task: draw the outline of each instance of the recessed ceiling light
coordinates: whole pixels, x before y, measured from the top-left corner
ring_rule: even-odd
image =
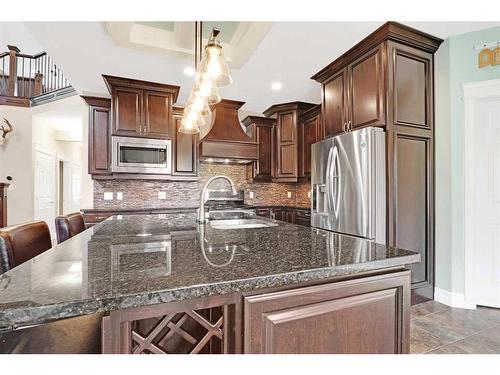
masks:
[[[183,71],[185,75],[191,76],[195,75],[196,72],[193,67],[185,67]]]
[[[280,82],[273,82],[271,85],[271,89],[275,91],[278,91],[282,89],[282,83]]]

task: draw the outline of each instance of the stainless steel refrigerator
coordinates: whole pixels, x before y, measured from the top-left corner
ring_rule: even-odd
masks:
[[[312,146],[312,166],[311,223],[313,227],[319,228],[373,240],[378,243],[386,244],[386,234],[385,133],[383,129],[374,127],[368,127],[362,129],[346,133],[318,142]]]

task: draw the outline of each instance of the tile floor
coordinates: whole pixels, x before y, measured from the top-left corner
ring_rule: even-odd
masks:
[[[410,353],[441,354],[500,354],[500,309],[480,307],[476,310],[472,310],[452,308],[435,301],[429,301],[411,306],[410,339]]]

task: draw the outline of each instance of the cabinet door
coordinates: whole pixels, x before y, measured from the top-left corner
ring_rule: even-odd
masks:
[[[196,134],[186,134],[178,132],[179,127],[180,129],[181,116],[174,116],[175,129],[173,147],[173,160],[172,175],[197,176],[198,164],[197,149],[197,140],[198,138]]]
[[[253,296],[244,297],[244,353],[261,354],[273,353],[278,354],[385,354],[407,353],[409,348],[408,342],[409,322],[409,270],[391,274],[301,288]]]
[[[98,174],[106,174],[110,173],[111,156],[110,133],[110,108],[93,106],[90,106],[89,137],[89,174],[93,175]]]
[[[320,117],[319,115],[309,119],[305,120],[301,125],[301,137],[300,164],[300,168],[299,177],[311,177],[311,145],[321,140],[320,133]]]
[[[155,138],[171,138],[171,131],[172,115],[170,109],[172,105],[172,98],[171,94],[153,91],[144,91],[144,125],[143,134],[148,137]]]
[[[278,114],[277,123],[278,144],[277,157],[278,161],[277,170],[277,178],[297,178],[297,134],[296,113],[293,111],[280,113]]]
[[[322,90],[323,103],[322,104],[323,137],[327,138],[344,132],[344,127],[347,122],[347,107],[346,103],[347,97],[347,69],[344,69],[339,72],[323,83]]]
[[[143,101],[143,91],[138,89],[123,87],[114,87],[112,90],[113,105],[112,109],[113,125],[113,135],[136,136],[140,136],[142,132],[142,125],[143,121],[142,117]]]
[[[385,125],[385,79],[383,61],[383,47],[379,46],[367,53],[357,60],[348,66],[349,88],[348,93],[349,119],[352,129],[368,126],[380,126]]]
[[[273,154],[272,156],[273,148],[274,128],[269,126],[256,126],[256,137],[258,144],[259,148],[258,150],[259,154],[259,158],[255,165],[255,170],[254,179],[259,180],[265,180],[270,181],[273,177]]]

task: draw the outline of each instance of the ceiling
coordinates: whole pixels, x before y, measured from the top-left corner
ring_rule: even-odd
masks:
[[[226,34],[225,53],[233,52],[230,63],[234,85],[220,90],[223,98],[245,101],[244,110],[260,113],[272,104],[298,100],[318,103],[320,99],[320,85],[311,80],[311,76],[380,26],[384,22],[276,22],[272,23],[256,22],[213,22],[221,27],[222,35]],[[167,83],[181,86],[178,103],[183,104],[187,99],[193,83],[193,77],[183,74],[184,67],[192,66],[192,48],[187,44],[186,52],[164,41],[159,35],[175,34],[175,30],[192,30],[192,23],[186,22],[47,22],[25,23],[26,30],[38,41],[62,69],[77,91],[82,94],[108,95],[101,74],[108,74]],[[492,27],[500,26],[500,22],[404,22],[410,26],[441,38]],[[238,49],[229,49],[242,25],[246,25],[246,36],[248,43],[237,42]],[[282,82],[282,90],[272,91],[270,85],[276,81]],[[135,34],[135,40],[131,41],[125,30],[133,30],[143,30]],[[209,23],[205,23],[207,32]]]

